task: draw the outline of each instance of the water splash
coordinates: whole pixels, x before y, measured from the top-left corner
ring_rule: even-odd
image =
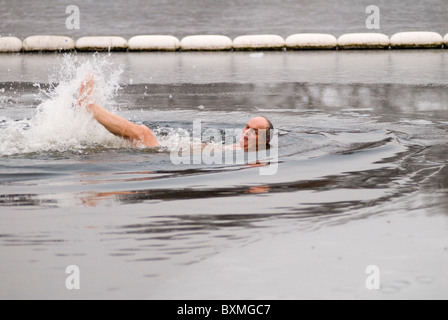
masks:
[[[73,53],[62,56],[59,68],[50,71],[49,84],[44,90],[39,84],[34,85],[38,88],[37,100],[42,101],[37,107],[33,116],[29,119],[14,120],[2,117],[0,129],[0,156],[7,156],[17,154],[54,151],[61,152],[69,150],[82,153],[84,149],[96,146],[111,148],[129,147],[131,143],[113,136],[93,119],[90,113],[74,104],[82,81],[88,73],[94,73],[96,82],[94,94],[96,101],[106,109],[113,109],[114,101],[120,88],[119,81],[122,68],[112,64],[109,60],[107,55],[96,54],[90,57],[79,57]]]

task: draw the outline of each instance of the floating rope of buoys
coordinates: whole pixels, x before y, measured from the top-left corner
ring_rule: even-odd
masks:
[[[233,40],[224,35],[193,35],[184,37],[181,41],[176,37],[169,35],[138,35],[127,40],[118,36],[97,36],[82,37],[75,42],[72,38],[63,36],[40,35],[28,37],[23,42],[17,37],[0,37],[0,53],[24,52],[56,52],[76,50],[81,51],[202,51],[261,50],[313,50],[354,49],[438,49],[448,45],[448,34],[443,37],[435,32],[416,32],[398,32],[391,37],[381,33],[352,33],[344,34],[337,38],[331,34],[309,33],[300,33],[291,35],[285,39],[278,35],[273,34],[245,35],[237,37]]]

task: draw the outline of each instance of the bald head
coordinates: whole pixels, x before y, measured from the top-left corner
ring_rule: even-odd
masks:
[[[240,142],[241,147],[246,150],[251,149],[257,150],[259,146],[257,142],[264,142],[268,146],[272,138],[272,132],[274,128],[270,120],[265,117],[254,117],[247,123],[243,130],[243,133],[241,137]]]

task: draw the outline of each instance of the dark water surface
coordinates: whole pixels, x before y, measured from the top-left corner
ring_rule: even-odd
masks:
[[[447,157],[448,135],[446,53],[440,50],[403,52],[285,52],[257,54],[241,53],[112,54],[106,60],[110,67],[100,69],[100,62],[92,62],[93,69],[100,71],[98,85],[104,95],[110,91],[108,84],[121,84],[104,106],[131,120],[151,126],[168,150],[181,141],[188,141],[195,120],[202,119],[203,129],[240,129],[252,115],[267,114],[278,129],[278,169],[274,175],[261,175],[259,166],[244,164],[174,165],[167,150],[135,149],[101,130],[71,108],[72,90],[82,78],[78,74],[67,80],[57,74],[80,68],[76,58],[95,61],[92,55],[59,56],[55,55],[5,55],[0,58],[0,278],[2,298],[294,298],[446,298],[448,247]],[[382,291],[366,290],[366,266],[374,264],[382,270]],[[66,266],[77,265],[81,271],[81,291],[70,291],[65,288]],[[49,77],[60,82],[49,97],[41,94],[39,88],[49,90]],[[123,72],[115,82],[113,69],[121,66]]]

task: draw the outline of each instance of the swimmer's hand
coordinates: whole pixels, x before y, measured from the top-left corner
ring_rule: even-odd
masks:
[[[81,86],[78,95],[77,102],[76,104],[81,107],[90,108],[88,107],[95,103],[95,101],[93,95],[93,91],[95,83],[94,75],[90,73],[84,78],[84,79],[81,84]]]

